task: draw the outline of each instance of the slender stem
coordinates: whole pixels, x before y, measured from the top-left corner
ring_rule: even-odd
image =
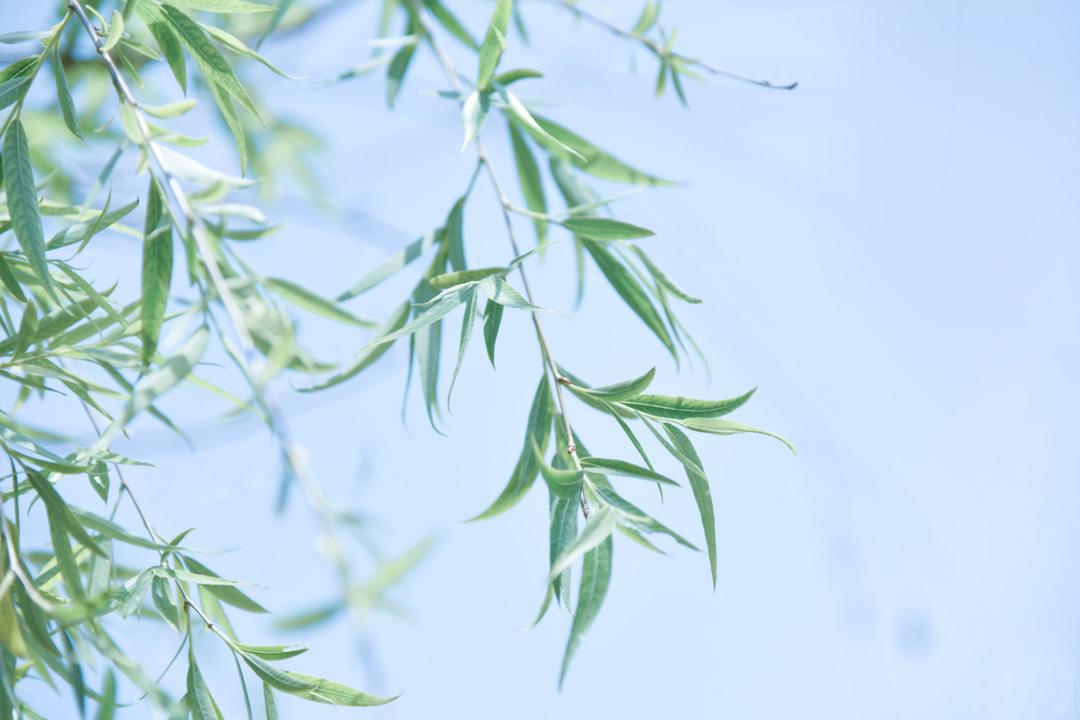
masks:
[[[561,375],[546,338],[538,313],[531,310],[531,317],[541,354],[555,385],[556,396],[567,442],[566,450],[577,471],[583,471],[566,407],[563,385],[568,381]],[[515,258],[523,253],[517,241],[511,215],[513,206],[504,192],[482,138],[479,134],[474,141],[479,162],[486,172],[498,201],[512,251]],[[425,20],[422,9],[413,1],[414,12],[423,35],[436,56],[448,83],[454,91],[462,95],[464,87],[453,64],[440,41]],[[527,273],[522,263],[518,267],[525,296],[529,303],[535,305]],[[583,515],[587,518],[591,510],[583,491],[580,497]]]
[[[770,89],[791,90],[797,87],[798,82],[786,84],[775,84],[767,80],[756,79],[722,69],[698,59],[675,53],[656,42],[638,33],[626,30],[582,8],[573,0],[545,0],[550,4],[567,9],[577,17],[598,26],[619,37],[639,43],[659,58],[669,57],[680,60],[688,65],[694,66],[714,75]]]

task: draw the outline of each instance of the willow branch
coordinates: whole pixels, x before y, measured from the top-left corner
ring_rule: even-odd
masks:
[[[547,340],[537,311],[529,311],[542,357],[552,376],[564,430],[567,440],[566,450],[579,473],[583,468],[577,451],[574,435],[567,411],[563,386],[569,381],[560,373]],[[479,134],[474,141],[479,162],[483,167],[499,203],[509,242],[514,256],[520,256],[522,252],[516,237],[511,215],[513,206],[504,192],[482,138]],[[448,83],[456,93],[463,94],[464,88],[456,69],[438,38],[425,20],[422,9],[413,1],[413,7],[423,36],[436,56]],[[521,278],[525,297],[531,305],[535,305],[527,273],[523,264],[519,264],[517,268]],[[589,504],[583,493],[580,498],[583,515],[587,518],[591,512]]]
[[[141,136],[141,143],[163,185],[169,199],[170,214],[181,233],[193,239],[214,290],[222,302],[241,353],[237,358],[237,364],[251,386],[257,401],[267,416],[270,429],[282,448],[287,465],[300,486],[307,503],[320,520],[327,543],[326,553],[334,564],[345,592],[351,587],[350,574],[337,535],[333,512],[328,502],[309,472],[302,448],[293,441],[286,421],[273,398],[260,382],[265,365],[257,351],[240,307],[216,261],[208,229],[176,177],[168,169],[157,143],[153,140],[149,124],[140,104],[86,13],[80,0],[69,0],[68,6],[79,18],[111,78],[121,101],[131,108],[136,127]],[[173,204],[180,210],[179,217],[172,209]]]
[[[717,67],[701,60],[673,52],[653,40],[633,31],[626,30],[582,8],[573,0],[544,0],[548,3],[568,10],[578,18],[597,26],[621,38],[640,44],[659,58],[671,58],[679,60],[687,65],[696,67],[716,76],[765,88],[781,90],[792,90],[798,86],[798,81],[787,84],[776,84],[766,80],[755,79]]]

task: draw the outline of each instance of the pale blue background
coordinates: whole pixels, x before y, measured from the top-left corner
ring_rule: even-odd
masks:
[[[572,315],[572,261],[564,245],[533,270],[540,303],[569,313],[545,320],[558,360],[596,382],[616,381],[658,365],[657,388],[722,397],[760,386],[741,419],[782,432],[799,446],[798,458],[763,437],[702,438],[698,446],[712,478],[718,519],[719,585],[711,592],[705,557],[680,551],[665,559],[619,542],[611,592],[559,695],[554,684],[569,621],[556,613],[531,633],[522,633],[542,595],[547,550],[545,502],[538,490],[512,512],[484,525],[461,525],[499,493],[516,456],[539,364],[525,316],[507,317],[494,374],[477,344],[466,362],[444,438],[431,433],[414,401],[407,430],[397,421],[405,358],[401,348],[341,394],[285,400],[319,477],[335,496],[380,518],[387,548],[400,549],[437,527],[439,548],[403,589],[412,620],[378,619],[365,662],[343,624],[315,634],[302,667],[368,688],[406,694],[392,706],[354,714],[374,718],[1080,718],[1078,691],[1078,319],[1079,5],[1047,2],[669,2],[662,17],[679,28],[679,46],[731,70],[802,85],[788,94],[718,80],[689,84],[690,110],[651,95],[653,64],[641,53],[635,78],[626,45],[538,2],[525,4],[536,50],[512,46],[507,63],[542,68],[548,78],[521,89],[553,115],[636,164],[686,184],[644,193],[620,205],[620,216],[658,231],[647,247],[673,277],[708,301],[683,313],[714,364],[713,380],[673,365],[592,270],[582,311]],[[472,169],[472,157],[458,157],[459,121],[450,103],[421,92],[445,86],[426,53],[414,66],[395,115],[385,113],[381,77],[330,87],[294,85],[253,72],[272,107],[321,127],[332,150],[320,162],[335,201],[352,212],[333,221],[288,205],[289,230],[247,253],[249,259],[334,294],[386,254],[440,221]],[[198,518],[197,547],[238,549],[213,560],[215,567],[267,586],[257,597],[280,611],[305,607],[333,590],[312,538],[312,523],[297,506],[283,522],[271,518],[277,468],[270,440],[253,424],[223,429],[206,422],[193,455],[153,427],[127,450],[154,458],[165,472],[138,476],[150,512],[166,530],[179,531]],[[342,12],[307,39],[268,44],[267,53],[287,68],[321,80],[365,59],[375,3]],[[492,197],[484,183],[468,210],[467,249],[477,265],[510,257]],[[616,429],[580,406],[573,415],[590,446],[608,454],[632,452]],[[198,646],[230,718],[239,710],[231,661],[205,641]],[[652,495],[640,496],[665,521],[698,539],[700,527],[688,493],[673,493],[661,509]],[[346,359],[364,336],[310,322],[309,341],[332,357]],[[600,14],[630,25],[639,2],[588,2]],[[508,182],[513,176],[499,126],[490,126],[495,158]],[[353,712],[289,704],[290,717],[351,717]],[[354,307],[369,314],[387,310],[403,284]],[[465,1],[462,12],[479,28],[490,5]],[[274,637],[265,623],[243,624],[252,642]],[[194,397],[181,414],[210,420]],[[113,240],[116,255],[131,254],[128,240]]]

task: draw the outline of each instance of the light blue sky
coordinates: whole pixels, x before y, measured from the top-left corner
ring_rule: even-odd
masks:
[[[712,479],[718,519],[719,583],[713,594],[704,557],[680,551],[665,559],[617,542],[612,590],[559,695],[555,683],[569,618],[553,613],[536,631],[522,633],[542,596],[547,550],[547,510],[539,489],[511,513],[482,525],[461,524],[498,494],[516,457],[539,364],[525,316],[507,318],[494,374],[477,345],[467,358],[443,439],[429,430],[416,403],[407,429],[397,420],[405,358],[401,348],[339,395],[286,399],[317,475],[335,496],[379,517],[391,550],[440,529],[439,549],[403,589],[413,620],[379,619],[372,632],[379,672],[372,677],[342,625],[315,634],[303,669],[404,697],[358,718],[585,718],[1069,718],[1078,717],[1078,549],[1078,229],[1080,7],[1071,3],[719,2],[667,0],[663,20],[678,26],[680,47],[725,68],[778,81],[800,80],[795,93],[772,92],[718,80],[688,86],[691,108],[651,97],[653,65],[642,55],[634,78],[625,45],[540,3],[525,3],[535,48],[510,47],[507,63],[545,71],[527,97],[550,103],[546,112],[635,164],[686,184],[638,195],[618,206],[622,218],[657,230],[648,250],[673,277],[708,301],[683,313],[714,366],[711,386],[700,372],[676,369],[593,271],[584,306],[573,314],[569,250],[557,247],[534,271],[539,302],[567,313],[545,320],[558,360],[596,383],[620,380],[658,365],[657,389],[721,397],[760,387],[740,418],[785,434],[799,446],[798,458],[763,437],[707,438],[696,443]],[[389,251],[440,222],[472,170],[472,157],[459,157],[460,123],[450,103],[421,92],[445,86],[426,55],[414,67],[396,113],[386,114],[377,77],[331,87],[267,80],[260,86],[276,109],[318,125],[333,150],[320,161],[335,200],[353,211],[345,221],[280,210],[290,229],[246,254],[260,268],[289,275],[331,294],[349,285]],[[164,472],[139,475],[140,490],[164,529],[179,531],[199,517],[198,547],[237,549],[212,564],[265,586],[258,599],[281,611],[310,605],[333,588],[303,512],[272,518],[277,462],[268,439],[252,424],[221,430],[204,424],[194,456],[154,430],[127,450],[156,460]],[[267,44],[267,54],[289,70],[323,79],[363,60],[374,3],[343,12],[309,39]],[[477,265],[509,258],[496,208],[486,187],[468,208],[467,248]],[[606,454],[632,452],[617,430],[582,407],[573,408],[585,440]],[[229,718],[239,709],[231,663],[208,642],[199,645]],[[329,356],[346,359],[364,337],[312,323],[308,339]],[[689,493],[673,493],[658,513],[665,522],[698,538],[700,527]],[[639,2],[586,2],[624,25],[633,22]],[[289,703],[292,718],[345,717],[353,713]],[[355,308],[372,315],[387,310],[398,295],[392,289]],[[490,6],[464,1],[462,12],[479,28]],[[502,137],[493,141],[495,161],[512,178]],[[243,625],[252,641],[274,637],[265,623]],[[195,397],[179,412],[204,418]]]

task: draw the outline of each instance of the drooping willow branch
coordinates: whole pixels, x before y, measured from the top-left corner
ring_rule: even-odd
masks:
[[[567,411],[563,386],[567,382],[560,372],[543,330],[537,310],[529,310],[535,334],[542,358],[552,377],[567,440],[566,450],[578,472],[584,472],[574,440],[574,435]],[[488,177],[498,201],[514,257],[520,256],[522,252],[516,238],[511,215],[513,207],[499,180],[482,138],[478,135],[474,140],[479,162]],[[410,0],[424,39],[429,45],[437,59],[445,77],[452,90],[462,96],[464,88],[457,71],[437,36],[426,21],[423,10],[414,0]],[[534,299],[524,264],[518,264],[518,269],[526,299],[535,306]],[[584,492],[580,496],[582,512],[587,519],[590,513],[590,507]]]
[[[296,479],[307,502],[321,524],[326,542],[325,552],[335,567],[343,592],[347,594],[352,587],[351,572],[339,539],[333,512],[321,490],[310,473],[303,450],[292,438],[289,427],[272,394],[272,388],[263,387],[264,364],[257,350],[238,303],[215,259],[208,229],[175,175],[170,171],[155,141],[141,106],[79,0],[69,0],[69,8],[77,15],[107,70],[121,102],[130,108],[146,154],[151,160],[160,182],[171,197],[172,203],[167,205],[177,229],[194,240],[201,260],[209,275],[213,289],[222,302],[242,354],[230,353],[252,390],[257,403],[266,415],[268,426],[279,444],[292,475]],[[207,308],[207,315],[216,323],[214,316]],[[172,204],[179,208],[179,215],[173,211]]]
[[[677,53],[634,30],[626,30],[583,8],[574,0],[545,0],[547,3],[570,11],[574,16],[601,28],[618,37],[638,43],[652,53],[663,62],[666,59],[673,59],[686,65],[699,68],[713,75],[769,89],[792,90],[798,86],[798,82],[783,84],[777,84],[767,80],[753,78],[723,69],[702,60]],[[652,8],[658,9],[658,4],[649,3],[646,7],[646,13]]]

